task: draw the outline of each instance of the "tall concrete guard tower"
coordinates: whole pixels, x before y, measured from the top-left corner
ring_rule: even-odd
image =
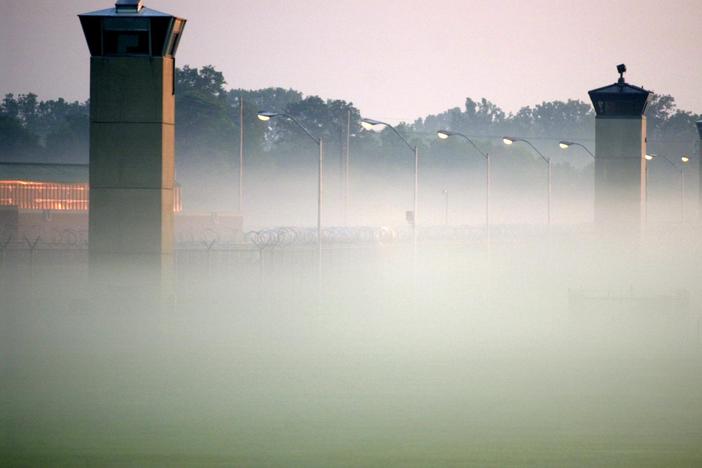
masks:
[[[650,92],[642,88],[626,83],[624,77],[627,68],[623,64],[616,67],[620,75],[616,83],[589,91],[596,114],[595,191],[595,223],[601,226],[639,226],[645,215],[646,189],[646,119],[644,115],[648,102]]]
[[[144,7],[141,0],[117,0],[115,7],[78,15],[91,53],[90,80],[90,196],[89,239],[91,257],[95,254],[170,254],[173,247],[174,165],[175,93],[174,85],[175,55],[186,20]]]

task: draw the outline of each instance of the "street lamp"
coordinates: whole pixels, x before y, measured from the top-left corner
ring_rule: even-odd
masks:
[[[395,128],[387,124],[383,123],[383,122],[372,119],[367,118],[363,118],[361,121],[361,126],[366,130],[372,130],[377,126],[387,126],[391,128]],[[400,136],[403,140],[405,139]]]
[[[281,115],[283,114],[278,113],[263,111],[259,111],[257,114],[258,119],[265,122],[266,122],[272,119],[270,118],[276,117]]]
[[[346,116],[345,143],[344,148],[342,166],[343,164],[343,185],[344,207],[344,225],[348,226],[349,199],[350,191],[350,148],[351,126],[351,109],[347,109]]]
[[[583,149],[593,160],[596,159],[594,153],[591,151],[584,145],[580,143],[571,141],[564,140],[560,140],[562,141],[559,141],[559,146],[562,150],[566,150],[570,148],[572,146],[577,146]]]
[[[644,211],[643,216],[645,224],[648,224],[648,198],[649,194],[648,181],[649,167],[648,162],[652,161],[656,156],[652,154],[646,153],[644,156],[644,160],[646,161],[645,166],[645,181],[644,204]]]
[[[682,165],[680,168],[680,177],[681,199],[681,222],[684,223],[685,219],[685,168],[690,160],[689,156],[685,154],[680,157]]]
[[[679,170],[680,179],[679,180],[680,204],[680,220],[682,224],[684,221],[685,193],[684,169],[690,159],[688,155],[683,154],[680,159],[682,163],[682,166],[678,166],[674,161],[663,155],[659,155],[664,160],[673,168]],[[646,160],[651,161],[659,156],[654,154],[645,155]]]
[[[551,223],[551,193],[552,189],[551,178],[551,159],[546,157],[529,141],[523,138],[505,136],[503,139],[503,143],[507,145],[511,145],[516,142],[521,142],[525,143],[531,147],[541,158],[547,165],[547,224],[550,225]]]
[[[576,142],[566,141],[563,140],[559,142],[559,147],[564,150],[566,150],[572,146],[576,146],[580,147],[586,151],[592,158],[595,158],[595,156],[587,147],[580,143]]]
[[[695,121],[696,128],[698,132],[699,140],[697,141],[698,153],[699,160],[697,162],[702,161],[702,119]],[[698,190],[697,215],[698,222],[702,216],[702,190]],[[702,182],[702,172],[700,172],[699,178]],[[698,172],[702,170],[702,165],[698,171]],[[702,184],[699,185],[702,186]]]
[[[240,94],[239,99],[239,171],[239,182],[238,187],[239,191],[238,198],[238,214],[243,218],[242,210],[243,206],[244,160],[244,109],[243,94]]]
[[[323,190],[323,168],[324,158],[323,139],[314,136],[298,121],[292,115],[282,112],[258,111],[257,116],[259,120],[266,122],[278,117],[287,119],[294,123],[299,128],[312,140],[317,144],[319,149],[318,168],[318,182],[317,205],[317,243],[318,265],[319,270],[321,274],[322,239],[322,212]]]
[[[470,143],[473,147],[486,161],[485,198],[485,222],[486,230],[489,234],[489,215],[490,183],[490,179],[491,163],[489,154],[481,151],[471,138],[459,132],[455,132],[447,130],[439,130],[437,133],[437,137],[442,140],[445,140],[452,136],[459,137]]]
[[[417,224],[418,186],[418,177],[419,155],[418,147],[412,145],[399,133],[395,127],[390,124],[385,122],[367,118],[362,118],[361,123],[362,127],[367,130],[372,130],[377,127],[383,126],[389,128],[398,136],[414,155],[414,169],[413,204],[412,229],[413,229],[413,252],[416,257],[417,241]]]

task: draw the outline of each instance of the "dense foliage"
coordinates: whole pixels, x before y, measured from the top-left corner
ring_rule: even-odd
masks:
[[[314,158],[308,155],[313,143],[286,120],[275,120],[266,125],[256,119],[254,114],[260,109],[284,111],[293,115],[314,134],[324,137],[329,160],[339,158],[344,146],[347,116],[351,117],[351,145],[356,167],[366,167],[370,170],[406,167],[407,157],[399,140],[387,130],[377,134],[360,131],[361,112],[351,102],[308,96],[292,89],[270,88],[256,90],[228,89],[223,74],[211,66],[196,68],[185,66],[177,72],[177,140],[179,176],[194,172],[199,176],[229,171],[238,164],[239,131],[239,106],[243,99],[245,146],[248,164],[253,166],[300,167],[315,164]],[[532,138],[537,146],[565,167],[570,159],[558,151],[556,140],[565,138],[582,141],[590,147],[594,147],[594,115],[591,104],[576,100],[553,101],[525,107],[514,113],[507,113],[488,100],[466,98],[463,106],[398,125],[398,130],[429,157],[423,158],[423,166],[442,170],[465,157],[458,141],[437,142],[433,133],[439,128],[446,128],[463,132],[474,137],[489,152],[504,153],[499,136],[514,135]],[[0,161],[87,162],[89,102],[68,102],[63,99],[41,101],[32,93],[16,95],[7,94],[0,105]],[[697,140],[694,121],[701,117],[677,108],[673,96],[656,95],[647,110],[649,151],[673,156],[694,151]],[[587,165],[587,159],[580,157],[581,164],[568,169],[576,173]],[[535,162],[529,158],[520,158],[527,164]]]

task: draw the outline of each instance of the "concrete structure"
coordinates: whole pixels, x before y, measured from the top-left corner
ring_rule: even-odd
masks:
[[[614,84],[588,91],[596,113],[595,190],[595,223],[601,226],[637,226],[646,218],[646,180],[647,162],[645,158],[646,152],[646,119],[644,115],[650,92],[640,87],[626,84],[623,75],[627,68],[623,65],[618,65],[620,77]]]
[[[173,248],[175,87],[174,76],[176,51],[186,20],[143,7],[141,0],[118,0],[114,8],[79,15],[91,55],[90,124],[90,201],[89,242],[91,254],[170,254]]]

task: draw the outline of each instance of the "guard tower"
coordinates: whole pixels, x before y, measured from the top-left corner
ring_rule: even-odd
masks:
[[[90,189],[89,242],[91,257],[97,254],[171,254],[173,246],[174,148],[175,106],[175,55],[186,20],[144,7],[141,0],[118,0],[115,7],[78,15],[91,53],[90,80]]]
[[[596,114],[595,191],[595,223],[601,226],[638,226],[645,218],[646,188],[646,119],[644,115],[648,102],[650,92],[641,87],[634,86],[625,82],[624,74],[627,70],[624,64],[616,66],[620,76],[616,83],[589,91]]]

